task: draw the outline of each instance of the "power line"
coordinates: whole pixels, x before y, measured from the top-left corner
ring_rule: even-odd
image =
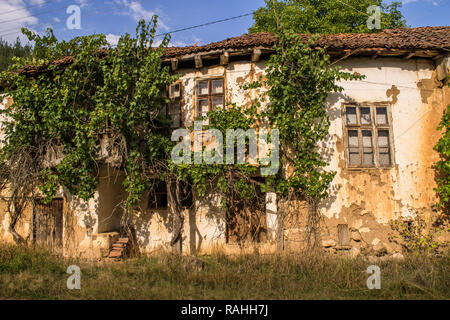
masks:
[[[1,21],[0,24],[9,23],[7,22],[12,22],[25,19],[27,18],[34,17],[46,14],[53,12],[54,12],[60,9],[67,8],[67,5],[65,5],[52,10],[44,11],[46,12],[41,12],[37,14],[26,16],[18,18],[5,21]],[[94,0],[88,0],[88,4],[90,2],[96,1]]]
[[[335,0],[346,6],[356,11],[365,15],[370,16],[367,12],[359,11],[361,10],[357,9],[354,7],[340,0]]]
[[[108,5],[97,10],[94,14],[84,15],[86,17],[93,16],[99,14],[105,14],[114,10],[119,9],[118,7],[115,7],[109,10],[105,10],[100,13],[98,12],[101,10],[109,7]],[[10,32],[5,34],[0,34],[0,38],[3,37],[10,35],[18,34],[21,33],[21,30],[17,30],[17,28],[11,28],[13,29],[4,30],[3,32],[11,31],[15,30],[14,32]],[[58,25],[65,22],[66,21],[61,21],[51,24],[51,27],[55,26],[53,25]],[[90,1],[94,1],[96,0],[92,0]]]
[[[108,10],[101,10],[108,7],[106,7],[106,6],[99,9],[94,13],[92,14],[86,15],[83,17],[88,17],[93,16],[106,14],[111,12],[117,9],[121,9],[119,7],[115,7]],[[0,38],[3,37],[10,35],[17,34],[21,33],[20,29],[19,31],[12,32],[5,34],[0,35]],[[65,21],[61,21],[51,25],[51,27],[58,25],[62,23],[65,23]]]
[[[193,29],[197,28],[214,24],[218,23],[232,20],[248,16],[253,15],[253,12],[249,13],[248,13],[241,15],[232,17],[214,21],[205,23],[203,24],[193,26],[175,30],[164,33],[159,34],[154,37],[164,36],[165,35],[179,32]]]
[[[202,24],[175,30],[164,33],[159,34],[154,37],[157,37],[163,36],[165,35],[184,31],[193,29],[210,25],[228,21],[233,20],[244,17],[249,16],[253,14],[253,12],[249,13],[248,13],[228,18],[218,20],[209,22]],[[4,37],[10,35],[20,33],[20,31],[16,31],[9,33],[0,35],[0,37]],[[104,14],[120,8],[116,7],[110,10],[104,11],[98,14]],[[92,14],[90,15],[86,15],[85,17],[96,15],[97,14]],[[96,0],[92,0],[90,1],[94,1]]]
[[[2,12],[0,14],[1,15],[13,12],[24,10],[35,7],[39,6],[43,6],[41,5],[45,4],[45,0],[43,3],[33,5],[24,7],[22,8],[20,8],[8,11]]]
[[[121,9],[119,7],[115,7],[111,9],[102,11],[99,14],[99,11],[110,7],[111,6],[104,6],[96,11],[94,14],[82,15],[84,17],[88,17],[96,15],[102,15],[108,13],[117,9]],[[2,30],[2,32],[15,31],[4,34],[0,34],[0,38],[3,37],[10,35],[19,34],[22,32],[16,28],[10,28],[12,29]],[[51,24],[51,26],[57,25],[65,22],[59,22]],[[55,11],[65,7],[60,7],[54,10]],[[94,0],[89,0],[88,3],[91,2],[96,1]],[[19,18],[16,20],[20,20],[24,18]],[[45,13],[48,13],[53,11],[49,11]],[[42,25],[47,25],[45,24],[39,24]],[[62,1],[66,1],[68,0],[64,0]],[[38,15],[34,15],[32,16],[36,16]]]

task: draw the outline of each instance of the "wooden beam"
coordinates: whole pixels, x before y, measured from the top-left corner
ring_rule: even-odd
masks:
[[[252,53],[252,56],[251,61],[254,62],[258,62],[260,58],[262,52],[261,49],[254,49]]]
[[[203,67],[202,61],[202,57],[200,55],[196,55],[194,58],[195,62],[195,67],[198,69]]]
[[[220,55],[220,64],[223,65],[227,65],[229,62],[229,53],[228,51],[224,51],[226,52],[222,52],[224,53]]]
[[[172,71],[176,71],[178,68],[178,64],[179,60],[177,59],[171,59],[171,65]]]
[[[409,59],[415,55],[415,52],[413,52],[409,53],[406,57],[406,59]]]

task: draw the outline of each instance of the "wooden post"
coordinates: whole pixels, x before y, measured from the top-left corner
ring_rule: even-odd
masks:
[[[227,65],[229,62],[229,52],[225,51],[220,57],[220,64],[223,65]]]
[[[196,55],[194,58],[195,62],[195,67],[198,69],[203,67],[202,60],[201,56],[200,55]]]
[[[280,207],[279,202],[279,197],[276,198],[277,216],[277,232],[276,236],[277,246],[277,251],[280,252],[284,250],[284,240],[283,227],[284,229],[283,222],[283,211]]]
[[[179,179],[168,178],[170,179],[167,182],[168,197],[169,199],[170,207],[173,217],[173,234],[172,239],[170,244],[173,248],[174,252],[179,252],[177,253],[182,254],[182,233],[183,229],[184,219],[181,212],[180,189]]]

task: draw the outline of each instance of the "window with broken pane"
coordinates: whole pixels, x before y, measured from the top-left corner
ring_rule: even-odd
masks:
[[[200,80],[198,82],[198,87],[197,91],[198,97],[197,113],[198,117],[205,117],[209,111],[215,110],[223,108],[225,103],[224,98],[224,78],[214,78],[216,79]],[[207,119],[203,121],[204,126],[210,122]]]
[[[357,125],[357,118],[356,111],[356,107],[347,107],[346,112],[347,125]]]
[[[182,83],[178,82],[169,86],[168,90],[170,101],[160,112],[161,116],[162,115],[168,116],[171,120],[171,128],[178,128],[182,127]],[[167,98],[167,93],[166,96]]]
[[[345,107],[345,122],[347,139],[346,144],[346,152],[347,162],[349,167],[390,167],[392,164],[392,155],[391,150],[392,148],[390,135],[392,131],[389,121],[389,110],[388,106],[349,105]]]
[[[376,110],[376,118],[377,124],[384,125],[384,124],[388,124],[387,112],[387,108],[385,107],[377,107]]]
[[[372,132],[367,130],[363,130],[362,133],[363,156],[363,165],[366,166],[373,166],[374,164],[373,154],[372,141]]]
[[[178,84],[171,85],[169,90],[170,92],[170,97],[173,98],[179,98],[181,95],[181,88],[180,83],[176,83]]]
[[[359,153],[358,130],[349,130],[348,132],[348,136],[349,142],[348,140],[349,152],[349,161],[352,166],[356,166],[360,164]]]
[[[371,122],[370,107],[361,107],[359,108],[360,112],[360,118],[361,124],[370,124]]]
[[[174,101],[169,104],[168,113],[169,117],[170,116],[172,123],[172,128],[177,128],[181,127],[181,105],[180,101]]]
[[[390,166],[390,158],[389,137],[389,131],[387,130],[379,130],[378,133],[378,148],[379,152],[380,166]]]
[[[208,112],[209,112],[209,100],[207,99],[199,99],[199,116],[202,117],[206,117]],[[207,125],[208,123],[208,119],[205,119],[203,122],[204,125]]]
[[[222,109],[224,104],[223,100],[223,96],[215,96],[213,97],[212,98],[212,110]]]

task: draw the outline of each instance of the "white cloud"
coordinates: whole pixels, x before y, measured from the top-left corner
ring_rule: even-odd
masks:
[[[116,0],[116,3],[124,5],[126,7],[126,11],[120,13],[120,14],[130,16],[137,22],[141,19],[145,19],[147,23],[151,20],[152,16],[156,14],[156,11],[147,10],[143,7],[141,3],[135,0]],[[158,14],[158,27],[168,32],[169,28],[164,22]]]
[[[22,42],[26,42],[27,38],[20,32],[21,27],[26,27],[34,31],[33,26],[37,26],[39,21],[37,17],[32,16],[32,12],[25,8],[31,4],[41,4],[44,2],[41,0],[33,0],[29,2],[26,2],[22,0],[0,0],[0,7],[0,17],[0,37],[4,40],[10,42],[14,42],[18,36]]]
[[[189,45],[187,43],[183,41],[178,40],[176,41],[171,41],[169,44],[169,46],[180,47],[184,47]]]
[[[106,39],[111,46],[115,46],[117,45],[120,38],[120,35],[112,34],[107,34],[106,37]]]
[[[440,6],[440,3],[438,3],[442,0],[422,0],[422,2],[427,2],[428,4],[432,4],[434,6]],[[417,0],[403,0],[401,1],[403,5],[411,3],[416,3],[419,1]]]
[[[170,47],[183,47],[187,46],[200,45],[201,41],[201,39],[195,36],[190,36],[190,37],[189,41],[188,39],[179,40],[181,39],[171,39],[170,43],[169,44]]]
[[[29,0],[30,5],[41,5],[45,3],[45,0]]]
[[[81,7],[84,7],[88,5],[88,2],[91,0],[75,0],[77,4]]]

